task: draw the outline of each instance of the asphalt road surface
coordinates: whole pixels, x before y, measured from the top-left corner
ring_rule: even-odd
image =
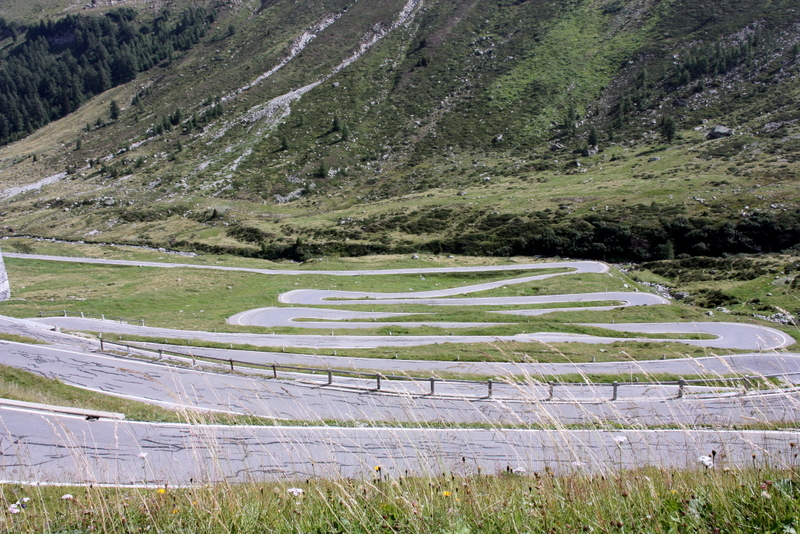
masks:
[[[762,421],[790,421],[797,408],[800,391],[783,390],[779,393],[758,392],[742,395],[741,388],[717,387],[687,387],[684,398],[677,398],[678,388],[674,385],[625,385],[618,387],[618,400],[612,401],[612,387],[607,384],[557,386],[550,401],[548,385],[532,379],[516,384],[499,380],[493,386],[493,396],[489,399],[487,383],[439,383],[431,396],[428,381],[383,381],[381,392],[376,390],[375,379],[336,377],[331,387],[324,373],[318,375],[281,373],[278,380],[271,378],[272,372],[256,374],[242,367],[239,374],[227,373],[227,366],[205,366],[209,371],[93,352],[91,346],[73,347],[66,345],[30,345],[12,342],[0,342],[0,363],[28,370],[78,387],[182,410],[209,411],[251,415],[284,420],[431,423],[447,422],[491,424],[584,424],[602,420],[624,425],[683,424],[742,424],[752,420],[753,414],[758,413]]]
[[[7,481],[36,481],[40,483],[184,484],[222,481],[245,482],[274,479],[304,479],[320,477],[376,477],[375,466],[381,466],[381,476],[389,478],[412,475],[504,473],[509,467],[517,473],[584,471],[598,473],[650,465],[666,468],[699,468],[698,457],[716,451],[716,468],[740,465],[794,467],[791,443],[797,443],[799,432],[683,430],[570,431],[562,430],[436,429],[300,427],[264,427],[164,424],[100,421],[88,422],[80,418],[2,409],[0,435],[2,458],[0,476]]]

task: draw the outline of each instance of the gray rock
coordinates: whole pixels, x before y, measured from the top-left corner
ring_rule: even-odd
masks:
[[[582,152],[583,156],[588,157],[594,156],[598,154],[598,150],[599,151],[597,146],[592,146],[585,148]]]
[[[733,130],[724,126],[716,125],[707,135],[707,139],[715,139],[729,137],[735,132]]]
[[[420,258],[419,255],[415,254],[413,254],[412,257],[412,259],[418,259]]]
[[[648,162],[655,162],[660,160],[660,157],[652,156],[654,157],[649,158]]]
[[[684,99],[675,99],[673,102],[673,106],[678,107],[687,107],[688,105],[688,101]]]

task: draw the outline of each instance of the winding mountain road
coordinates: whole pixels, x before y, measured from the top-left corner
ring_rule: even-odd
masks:
[[[684,339],[624,338],[553,332],[527,333],[510,336],[431,335],[427,336],[357,336],[273,335],[218,333],[147,327],[77,318],[49,317],[35,320],[64,328],[113,333],[277,347],[329,348],[333,349],[419,346],[444,343],[488,343],[498,341],[558,343],[571,342],[607,344],[625,340],[650,342],[669,341],[703,347],[760,351],[784,348],[794,343],[794,339],[774,328],[736,323],[680,323],[596,325],[611,330],[643,333],[708,334],[715,339]],[[149,262],[18,254],[6,254],[7,257],[45,260],[117,265],[242,271],[273,275],[282,274],[289,275],[320,274],[340,276],[377,276],[391,274],[462,273],[557,269],[562,271],[430,291],[387,293],[298,289],[280,294],[280,303],[319,306],[416,304],[434,306],[496,306],[615,301],[620,305],[580,308],[594,310],[629,306],[668,305],[670,301],[661,296],[637,291],[513,297],[456,297],[506,286],[573,274],[610,272],[607,264],[590,261],[572,261],[494,266],[338,271],[329,271],[258,269],[207,265]],[[268,327],[291,326],[304,328],[345,329],[372,328],[395,325],[403,327],[434,326],[445,328],[487,327],[505,323],[488,323],[376,321],[403,314],[346,310],[267,307],[238,313],[227,320],[230,324]],[[510,315],[536,315],[577,308],[570,307],[494,311]],[[355,322],[351,319],[374,319],[370,321]],[[324,321],[304,321],[300,319],[324,319]]]
[[[625,339],[660,341],[650,338],[624,338],[548,332],[498,336],[434,336],[282,335],[186,331],[66,317],[51,317],[25,321],[0,318],[0,329],[47,339],[49,346],[0,341],[0,361],[84,388],[182,410],[256,415],[277,420],[377,422],[423,425],[450,423],[492,425],[492,429],[281,427],[193,425],[84,420],[74,417],[0,406],[0,476],[7,480],[55,482],[168,483],[320,476],[365,476],[378,464],[388,473],[462,471],[500,472],[507,467],[531,471],[588,469],[593,472],[646,465],[692,467],[698,456],[714,449],[731,465],[751,464],[753,456],[769,464],[791,463],[789,443],[797,442],[798,432],[670,430],[585,431],[568,429],[565,425],[605,422],[620,425],[721,425],[797,421],[800,390],[793,388],[746,394],[729,387],[690,388],[679,398],[673,385],[623,385],[612,400],[607,385],[561,386],[548,396],[547,385],[532,379],[521,384],[497,380],[492,397],[484,394],[480,384],[439,383],[435,396],[419,380],[390,381],[378,393],[365,378],[338,378],[329,386],[323,376],[287,373],[274,380],[244,368],[234,375],[204,363],[202,369],[98,353],[97,342],[46,330],[50,327],[277,347],[348,348],[501,341],[611,343]],[[531,306],[520,310],[489,310],[510,315],[550,313],[555,308],[533,308],[541,304],[602,302],[604,307],[669,304],[665,298],[640,291],[524,297],[475,297],[470,294],[534,280],[583,272],[606,273],[609,266],[593,261],[445,269],[397,269],[389,271],[290,271],[40,256],[35,259],[175,268],[238,270],[265,274],[363,276],[560,268],[565,270],[437,291],[390,293],[296,290],[281,294],[280,303],[300,306],[249,309],[229,319],[235,324],[285,325],[318,328],[366,328],[394,324],[413,326],[429,323],[387,322],[409,314],[342,310],[336,306],[411,304],[438,306]],[[607,372],[665,372],[707,374],[799,372],[800,355],[774,352],[795,342],[777,329],[733,323],[593,324],[587,326],[629,333],[709,334],[715,339],[663,339],[694,345],[768,352],[698,359],[586,364],[521,364],[374,360],[192,348],[192,353],[247,361],[379,369],[395,373],[424,371],[518,375]],[[539,424],[555,430],[505,430],[501,426]],[[484,323],[431,323],[446,328],[475,327]]]

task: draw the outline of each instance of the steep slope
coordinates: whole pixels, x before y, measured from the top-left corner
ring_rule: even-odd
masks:
[[[302,259],[312,254],[426,250],[484,254],[556,254],[606,259],[654,259],[674,256],[784,250],[800,242],[796,185],[800,6],[796,1],[753,2],[724,0],[711,6],[698,0],[449,1],[399,0],[376,2],[266,0],[222,6],[209,2],[213,23],[199,43],[83,104],[77,111],[0,150],[0,189],[5,233],[228,251],[244,254]],[[140,6],[136,19],[143,24],[165,13]],[[0,43],[8,55],[26,39],[9,37]],[[117,120],[110,119],[112,101],[121,108]]]

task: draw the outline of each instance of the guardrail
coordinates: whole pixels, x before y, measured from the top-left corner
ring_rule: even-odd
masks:
[[[287,365],[274,363],[264,364],[205,356],[199,358],[193,354],[157,348],[158,360],[170,355],[192,360],[192,367],[197,365],[198,360],[222,364],[234,371],[237,366],[243,369],[255,369],[269,372],[277,380],[279,371],[326,375],[326,381],[322,386],[334,386],[334,376],[345,376],[375,380],[375,387],[368,390],[381,392],[384,381],[405,381],[429,383],[429,395],[436,395],[436,384],[467,384],[478,387],[485,386],[487,394],[475,398],[492,398],[496,384],[521,387],[529,387],[531,382],[515,382],[503,380],[489,379],[483,381],[432,377],[419,377],[404,375],[386,375],[382,373]],[[620,386],[662,387],[667,386],[676,386],[677,390],[674,399],[685,398],[687,388],[692,386],[721,387],[719,383],[742,384],[742,395],[748,394],[756,381],[800,375],[800,372],[766,375],[735,377],[715,377],[696,379],[659,382],[641,382],[637,381],[602,383],[578,382],[543,382],[538,385],[547,386],[548,392],[547,396],[539,401],[554,401],[556,387],[609,387],[611,391],[607,398],[611,401],[618,400]],[[111,345],[125,348],[129,354],[134,350],[155,353],[149,348],[100,338],[100,349],[105,352],[105,345]]]

